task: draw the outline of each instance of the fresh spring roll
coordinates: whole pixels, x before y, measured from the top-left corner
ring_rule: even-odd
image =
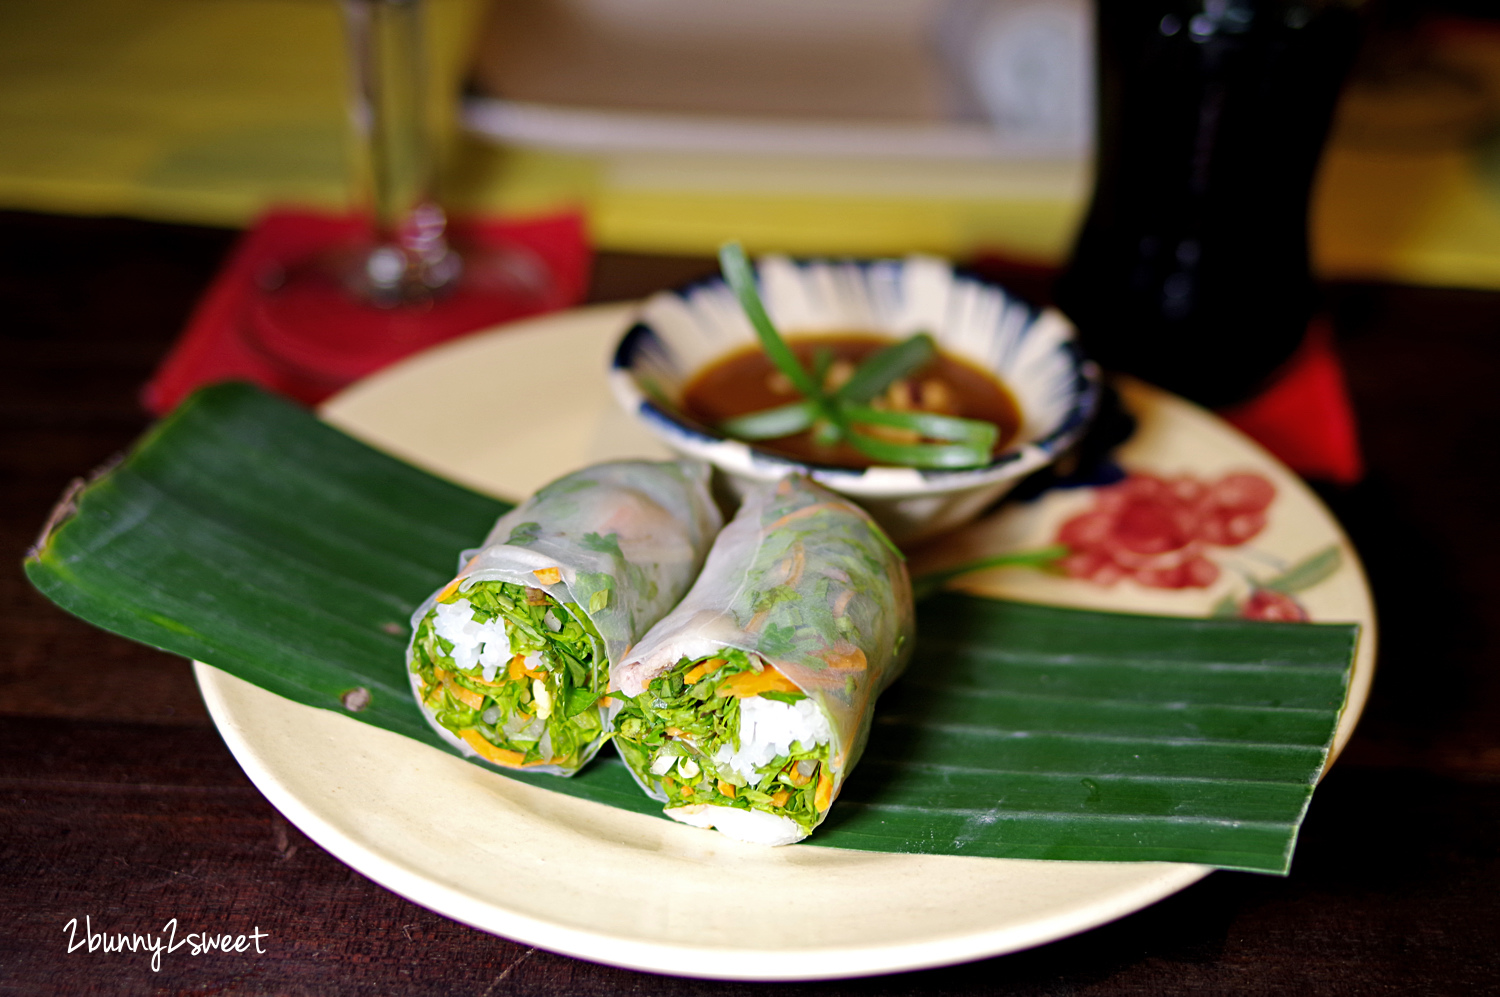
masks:
[[[440,735],[465,753],[504,766],[571,776],[598,751],[607,729],[606,692],[610,667],[688,590],[723,519],[708,492],[709,468],[702,463],[627,461],[592,466],[554,481],[498,521],[480,549],[463,553],[460,574],[422,604],[412,617],[413,636],[407,658],[413,689],[425,716]]]
[[[803,839],[822,821],[867,740],[875,699],[904,667],[914,639],[912,592],[903,557],[864,511],[803,477],[794,476],[751,490],[735,518],[718,536],[696,583],[681,604],[654,626],[614,671],[616,746],[638,783],[677,820],[760,844],[784,845]]]

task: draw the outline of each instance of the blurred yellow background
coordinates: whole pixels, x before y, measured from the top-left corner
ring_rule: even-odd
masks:
[[[353,200],[347,168],[344,43],[336,0],[8,0],[0,9],[0,208],[106,214],[240,227],[272,203],[347,208]],[[1085,205],[1087,176],[1008,176],[994,184],[984,166],[960,167],[947,191],[924,186],[920,161],[863,175],[857,162],[810,161],[736,172],[691,156],[630,158],[511,148],[459,133],[449,121],[443,198],[459,211],[529,214],[576,207],[585,213],[596,245],[609,249],[702,253],[735,236],[755,250],[871,254],[929,251],[958,256],[992,252],[1046,264],[1063,260]],[[1312,226],[1316,269],[1325,277],[1500,288],[1500,141],[1491,135],[1407,136],[1400,126],[1426,112],[1411,88],[1383,96],[1367,88],[1353,95],[1327,154],[1315,194]],[[476,46],[484,11],[480,0],[430,0],[429,33],[439,97],[451,114]],[[1478,99],[1489,109],[1500,94],[1500,31],[1479,30],[1450,39],[1444,57],[1493,88]]]

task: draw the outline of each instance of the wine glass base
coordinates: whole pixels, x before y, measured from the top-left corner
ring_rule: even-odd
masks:
[[[324,392],[344,386],[414,352],[468,333],[558,306],[553,281],[542,259],[525,247],[472,247],[460,251],[462,273],[449,286],[392,304],[377,303],[351,289],[360,287],[360,272],[374,247],[365,245],[325,251],[291,263],[266,267],[257,277],[255,292],[245,311],[242,333],[247,344],[288,372],[311,391]]]

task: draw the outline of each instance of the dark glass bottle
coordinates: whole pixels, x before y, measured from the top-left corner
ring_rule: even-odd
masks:
[[[1069,265],[1056,290],[1057,301],[1079,327],[1086,349],[1107,368],[1127,371],[1210,406],[1229,404],[1251,396],[1298,347],[1315,304],[1306,243],[1309,194],[1338,93],[1358,46],[1359,14],[1356,4],[1329,0],[1208,0],[1199,3],[1098,0],[1099,103],[1096,191]]]

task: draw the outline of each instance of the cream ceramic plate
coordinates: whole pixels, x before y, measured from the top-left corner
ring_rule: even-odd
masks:
[[[348,717],[292,703],[200,663],[196,673],[210,712],[244,770],[272,803],[322,847],[375,881],[423,906],[483,930],[572,956],[636,969],[693,976],[762,980],[836,978],[944,965],[1023,949],[1088,929],[1149,905],[1208,874],[1206,867],[1160,863],[1076,863],[866,853],[807,846],[768,849],[738,844],[719,835],[537,789]],[[656,444],[616,410],[606,387],[606,359],[631,310],[613,306],[567,312],[464,340],[413,359],[352,388],[324,407],[327,420],[399,456],[482,490],[517,499],[563,472],[602,458],[663,454]],[[1143,387],[1128,392],[1142,428],[1121,455],[1127,466],[1174,474],[1251,469],[1273,483],[1278,495],[1255,555],[1266,571],[1333,544],[1343,552],[1343,568],[1298,597],[1316,619],[1372,621],[1371,603],[1358,563],[1332,518],[1290,473],[1226,425],[1180,401]],[[1052,601],[1200,615],[1248,575],[1227,564],[1222,586],[1178,593],[1060,581],[1015,568],[985,580],[986,590]],[[1089,497],[1085,491],[1048,498],[973,528],[966,543],[1013,545],[1041,537]],[[1373,671],[1373,630],[1366,629],[1338,744],[1348,739]],[[541,431],[522,435],[503,431],[518,421]]]

